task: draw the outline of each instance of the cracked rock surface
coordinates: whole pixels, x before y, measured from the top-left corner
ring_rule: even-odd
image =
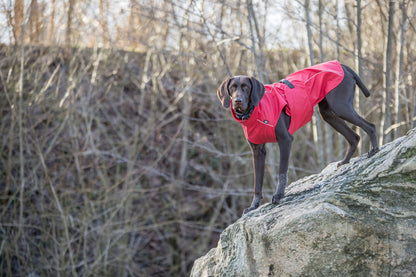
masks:
[[[321,173],[309,176],[290,184],[286,190],[286,196],[279,205],[266,204],[244,216],[224,230],[216,248],[212,249],[204,256],[195,261],[191,276],[416,276],[416,129],[412,129],[407,135],[381,147],[380,152],[368,159],[365,155],[352,159],[350,163],[339,168],[333,163],[327,166]]]

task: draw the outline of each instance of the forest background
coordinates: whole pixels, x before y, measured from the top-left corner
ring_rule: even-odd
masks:
[[[367,99],[356,93],[355,105],[360,114],[376,125],[381,145],[406,133],[416,122],[415,100],[416,56],[415,1],[315,0],[280,1],[230,0],[226,1],[196,0],[165,1],[149,0],[112,1],[108,0],[1,0],[0,97],[0,273],[6,276],[187,276],[194,260],[216,245],[221,231],[240,217],[243,209],[249,205],[253,190],[251,154],[241,128],[221,106],[215,94],[217,86],[229,75],[244,74],[255,76],[265,83],[275,82],[295,71],[322,61],[337,59],[356,70],[373,94]],[[291,156],[289,182],[323,169],[327,163],[341,160],[347,143],[315,114],[313,121],[296,133]],[[268,149],[264,202],[269,202],[274,189],[279,156],[271,144]],[[369,150],[368,137],[359,130],[362,138],[357,155]]]

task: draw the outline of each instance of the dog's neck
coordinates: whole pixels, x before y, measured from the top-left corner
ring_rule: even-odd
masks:
[[[248,120],[250,117],[254,109],[254,104],[253,106],[250,102],[249,108],[243,113],[241,113],[237,111],[235,111],[236,115],[236,117],[240,120]]]

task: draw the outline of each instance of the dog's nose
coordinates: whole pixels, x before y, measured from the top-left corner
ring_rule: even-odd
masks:
[[[241,103],[243,101],[242,97],[236,97],[235,100],[236,103]]]

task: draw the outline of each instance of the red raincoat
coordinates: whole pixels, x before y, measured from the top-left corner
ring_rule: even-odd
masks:
[[[265,85],[265,93],[258,106],[255,107],[249,119],[245,120],[238,119],[230,104],[233,118],[240,123],[244,130],[245,137],[251,142],[257,144],[261,144],[269,142],[276,142],[275,127],[281,112],[285,107],[285,111],[291,118],[289,129],[289,133],[292,134],[311,120],[314,106],[320,102],[330,91],[340,84],[344,77],[344,72],[339,62],[334,60],[307,68],[289,75],[285,79],[295,86],[292,89],[287,85],[283,83],[277,83],[269,85]]]

